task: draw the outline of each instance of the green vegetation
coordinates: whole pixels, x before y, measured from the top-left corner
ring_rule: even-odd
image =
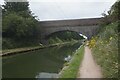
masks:
[[[64,42],[57,37],[56,38],[52,39],[54,38],[50,38],[48,41],[49,44],[60,43]]]
[[[3,12],[2,19],[2,24],[3,22],[2,29],[2,45],[3,43],[2,48],[3,50],[8,49],[20,48],[25,47],[30,47],[39,46],[39,44],[41,44],[42,39],[41,41],[40,35],[37,34],[41,32],[38,31],[38,20],[36,20],[36,15],[35,17],[31,11],[30,12],[29,6],[29,2],[26,0],[26,2],[7,2],[6,0],[4,5],[2,5],[2,14]],[[62,31],[60,32],[59,32],[49,35],[47,39],[45,40],[48,40],[48,44],[62,43],[65,42],[70,41],[74,41],[79,40],[84,38],[79,36],[81,35],[77,35],[79,34],[71,31]]]
[[[119,20],[120,20],[120,9],[119,11],[120,7],[120,0],[118,0],[114,3],[116,4],[113,4],[110,10],[108,11],[108,15],[104,13],[101,14],[104,16],[102,22],[101,21],[102,25],[107,25],[113,22],[115,22]]]
[[[118,23],[113,23],[105,27],[105,29],[100,33],[99,33],[97,37],[92,38],[89,44],[90,47],[92,48],[93,54],[95,58],[95,59],[97,62],[102,68],[103,77],[108,78],[117,78],[118,76],[118,33],[117,29]]]
[[[100,33],[99,33],[97,37],[92,38],[89,44],[90,47],[92,48],[93,54],[95,58],[95,59],[99,65],[100,65],[102,69],[103,77],[108,78],[117,78],[118,76],[118,33],[117,29],[118,23],[113,23],[109,25],[104,28],[104,30]]]
[[[26,0],[26,2],[6,2],[5,0],[5,5],[2,6],[2,13],[3,11],[2,20],[2,24],[3,22],[2,29],[3,45],[4,43],[3,48],[4,49],[8,49],[21,47],[32,46],[37,44],[38,42],[38,38],[37,40],[38,35],[36,35],[37,31],[37,23],[39,22],[35,19],[35,15],[34,17],[29,9],[29,4]]]
[[[70,45],[71,44],[72,45],[76,43],[77,42],[65,42],[63,43],[59,43],[47,45],[42,45],[42,44],[38,46],[36,46],[32,47],[34,46],[30,47],[19,48],[11,49],[6,49],[2,51],[2,55],[1,53],[0,56],[3,55],[7,55],[20,53],[25,52],[36,50],[44,48],[56,46],[65,45],[69,44]]]
[[[70,41],[75,41],[83,39],[85,39],[76,32],[72,31],[65,30],[67,31],[62,31],[56,32],[48,36],[47,39],[50,44],[56,43],[60,43]]]
[[[84,51],[84,46],[80,46],[82,47],[78,49],[73,56],[71,61],[67,63],[65,63],[65,68],[61,71],[60,76],[60,80],[61,80],[64,79],[62,80],[69,78],[76,78],[77,76],[78,70],[82,59],[84,54],[83,55]]]
[[[119,42],[120,40],[118,38],[120,34],[118,31],[120,27],[120,22],[119,17],[120,19],[119,14],[119,10],[118,10],[120,7],[120,1],[118,1],[112,6],[110,11],[108,11],[109,13],[109,15],[105,15],[105,17],[103,19],[104,22],[102,22],[101,28],[98,35],[92,38],[89,42],[89,47],[93,48],[92,49],[92,52],[95,58],[95,59],[100,66],[101,66],[104,79],[105,78],[117,78],[119,77],[118,73],[119,69],[118,71],[119,67],[118,69],[119,64],[118,61],[119,63],[118,58],[118,46],[120,42]]]

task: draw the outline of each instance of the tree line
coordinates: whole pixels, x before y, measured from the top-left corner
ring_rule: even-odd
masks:
[[[36,17],[32,15],[32,13],[29,8],[29,4],[26,0],[26,2],[4,2],[6,3],[2,6],[2,10],[3,16],[2,14],[3,21],[2,19],[3,23],[2,21],[3,25],[3,27],[2,34],[3,32],[3,37],[8,37],[17,38],[19,39],[25,37],[33,37],[37,36],[35,34],[37,31],[37,25],[38,21],[34,18]]]
[[[3,45],[3,49],[6,48],[14,48],[15,46],[18,47],[17,45],[21,46],[23,44],[24,46],[28,44],[29,44],[30,41],[32,43],[35,42],[37,43],[37,41],[36,41],[38,37],[37,32],[38,34],[38,21],[31,11],[30,11],[29,7],[29,3],[28,1],[22,2],[10,2],[4,1],[4,5],[2,5],[2,29]]]
[[[3,22],[2,27],[2,34],[3,40],[2,45],[3,43],[3,49],[12,48],[22,47],[34,45],[35,46],[40,44],[41,43],[41,39],[39,33],[38,35],[38,31],[40,33],[38,28],[38,24],[39,22],[30,10],[29,7],[29,3],[27,0],[24,2],[10,2],[4,1],[4,5],[2,5],[2,24]],[[70,41],[72,37],[72,39],[74,39],[79,40],[77,39],[81,37],[78,34],[69,32],[58,32],[60,33],[55,33],[53,38],[53,35],[52,34],[50,40],[49,39],[46,41],[49,41],[48,43],[52,41],[52,43],[64,41],[67,40],[65,41]],[[77,38],[75,37],[79,37]]]

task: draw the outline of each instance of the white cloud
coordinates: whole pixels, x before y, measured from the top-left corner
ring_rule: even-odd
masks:
[[[27,0],[30,2],[30,6],[29,6],[31,10],[35,15],[36,17],[37,15],[40,20],[53,20],[68,19],[73,19],[88,18],[100,17],[102,16],[101,14],[105,11],[106,13],[115,2],[117,0]],[[0,4],[1,4],[5,3],[3,1],[5,0],[0,0]],[[12,0],[14,1],[16,0]]]
[[[86,18],[99,17],[103,16],[101,15],[104,11],[108,11],[112,5],[114,3],[112,2],[30,2],[30,7],[33,12],[33,14],[34,12],[36,16],[37,15],[40,20],[49,20],[64,19],[75,19]]]

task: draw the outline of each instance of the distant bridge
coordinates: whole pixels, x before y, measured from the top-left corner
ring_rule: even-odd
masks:
[[[98,31],[101,18],[89,18],[87,19],[82,19],[68,20],[63,20],[49,21],[41,21],[39,22],[40,28],[40,34],[43,40],[44,39],[45,39],[46,36],[50,35],[50,34],[55,32],[62,31],[66,30],[73,31],[80,33],[88,37],[88,40],[90,38],[98,32],[96,31]]]

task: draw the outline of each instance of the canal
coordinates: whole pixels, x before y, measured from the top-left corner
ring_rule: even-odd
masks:
[[[59,72],[60,72],[63,67],[65,62],[65,58],[68,56],[72,56],[77,49],[78,49],[81,44],[80,42],[78,43],[74,43],[73,45],[73,43],[62,45],[57,46],[53,47],[46,48],[34,51],[28,52],[23,53],[9,56],[3,57],[2,62],[2,77],[5,78],[50,78],[47,76],[53,75],[55,76],[56,74],[56,77]]]

